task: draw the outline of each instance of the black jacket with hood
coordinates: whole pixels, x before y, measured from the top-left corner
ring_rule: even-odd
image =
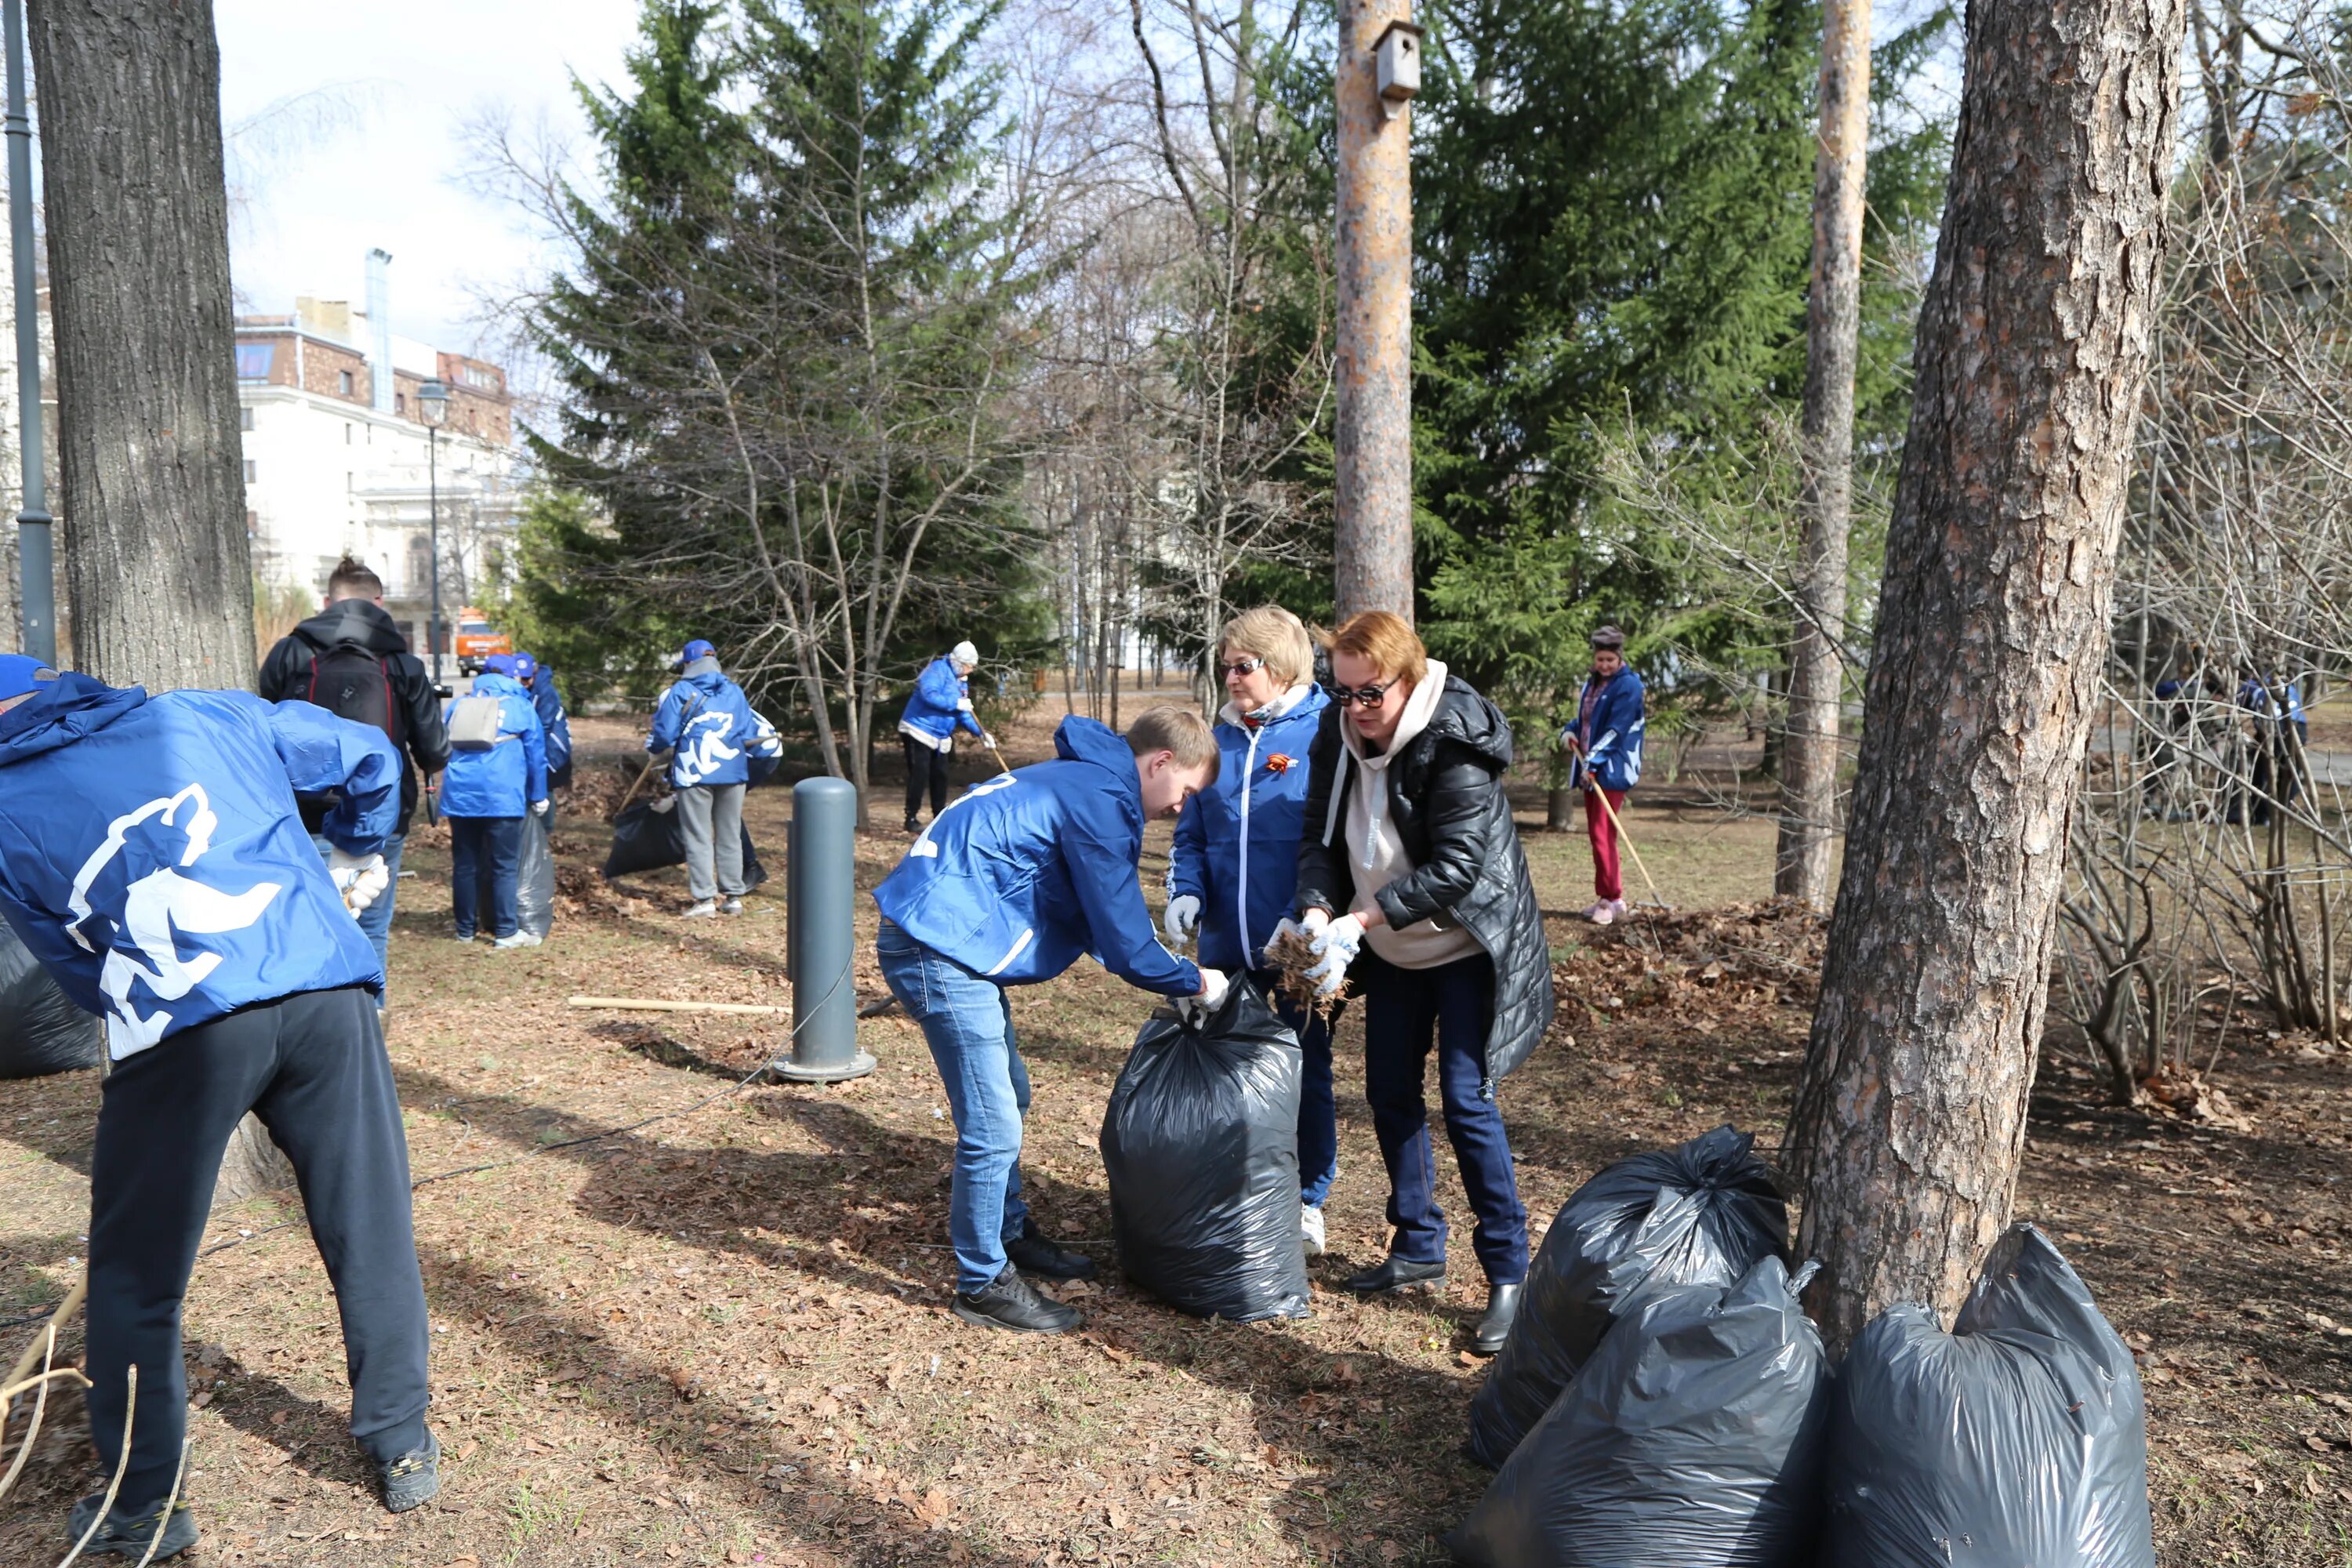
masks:
[[[274,646],[261,666],[257,692],[266,701],[309,700],[312,668],[318,658],[339,645],[353,644],[383,663],[399,726],[394,746],[404,754],[398,834],[406,834],[420,793],[419,769],[426,775],[445,768],[450,752],[441,702],[423,662],[413,655],[394,619],[379,605],[366,599],[343,599],[305,621]],[[305,825],[313,834],[332,803],[327,797],[299,797]]]
[[[1544,1036],[1554,1012],[1551,962],[1531,877],[1513,820],[1502,777],[1513,761],[1512,730],[1501,711],[1460,678],[1448,675],[1437,712],[1385,770],[1389,819],[1415,868],[1375,895],[1391,926],[1400,929],[1430,918],[1458,926],[1473,936],[1494,962],[1496,990],[1486,1053],[1486,1077],[1496,1081],[1522,1064]],[[1348,766],[1339,728],[1343,709],[1336,703],[1327,710],[1310,753],[1311,772],[1297,887],[1297,908],[1346,911],[1354,900],[1355,887],[1346,837],[1347,795],[1366,774]]]

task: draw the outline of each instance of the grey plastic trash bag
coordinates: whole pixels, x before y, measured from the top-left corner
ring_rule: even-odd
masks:
[[[2032,1225],[2016,1225],[1997,1244],[1948,1335],[1926,1306],[1896,1305],[1871,1322],[1855,1340],[1841,1367],[1828,1458],[1824,1568],[2154,1568],[2142,1389],[2132,1356],[2054,1246]]]
[[[1190,1024],[1163,1010],[1146,1022],[1111,1093],[1100,1134],[1120,1268],[1128,1279],[1181,1311],[1243,1321],[1308,1315],[1309,1290],[1302,1245],[1297,1135],[1304,1063],[1296,1037],[1253,984],[1238,977],[1215,1013]]]
[[[0,1079],[33,1078],[95,1067],[99,1060],[101,1030],[98,1018],[75,1005],[5,922],[0,922]]]
[[[1780,1258],[1768,1256],[1734,1286],[1652,1284],[1635,1294],[1572,1382],[1514,1452],[1451,1543],[1461,1562],[1493,1568],[1811,1568],[1821,1467],[1829,1415],[1829,1374],[1821,1339],[1796,1298],[1811,1269],[1791,1279]]]
[[[543,939],[551,931],[555,882],[549,820],[543,816],[525,814],[518,861],[517,897],[519,929]],[[491,879],[486,862],[478,879],[478,907],[487,912],[491,907]]]
[[[1646,1282],[1730,1285],[1764,1257],[1786,1257],[1787,1205],[1766,1166],[1752,1152],[1752,1137],[1726,1125],[1669,1151],[1639,1154],[1603,1169],[1572,1194],[1553,1222],[1531,1267],[1518,1317],[1471,1405],[1468,1447],[1473,1458],[1499,1468],[1570,1380],[1607,1331],[1616,1307]]]

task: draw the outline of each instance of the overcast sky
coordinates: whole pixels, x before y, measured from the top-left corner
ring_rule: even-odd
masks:
[[[477,342],[477,289],[495,289],[534,270],[535,245],[509,210],[461,188],[472,154],[463,132],[485,107],[502,104],[519,124],[549,123],[576,132],[581,124],[569,82],[572,71],[592,81],[615,80],[633,37],[638,0],[412,0],[406,5],[320,4],[319,0],[219,0],[215,11],[221,54],[224,122],[234,131],[293,96],[329,89],[330,113],[310,108],[272,116],[237,139],[230,175],[247,199],[232,218],[232,270],[242,310],[289,311],[298,293],[363,302],[363,253],[378,245],[393,253],[391,316],[397,331],[461,353]]]

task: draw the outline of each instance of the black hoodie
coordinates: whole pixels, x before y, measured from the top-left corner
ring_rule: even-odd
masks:
[[[404,752],[401,807],[396,832],[405,835],[420,792],[419,770],[428,775],[446,766],[449,750],[441,704],[423,662],[413,655],[391,616],[371,600],[354,598],[340,600],[304,622],[274,647],[261,666],[257,692],[268,701],[308,700],[312,668],[319,657],[340,645],[353,644],[383,661],[401,723],[395,744]],[[330,803],[305,797],[301,801],[305,824],[314,833]]]

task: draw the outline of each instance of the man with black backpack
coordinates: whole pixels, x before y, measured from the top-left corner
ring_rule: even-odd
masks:
[[[386,958],[404,840],[421,791],[421,777],[445,768],[450,751],[441,705],[428,673],[383,605],[383,584],[373,570],[346,555],[330,576],[324,609],[277,643],[262,664],[257,689],[265,701],[304,700],[385,733],[403,762],[398,822],[382,851],[391,880],[383,895],[362,911],[359,922],[383,964]],[[332,851],[320,826],[340,797],[331,792],[297,796],[302,818],[323,858]]]

